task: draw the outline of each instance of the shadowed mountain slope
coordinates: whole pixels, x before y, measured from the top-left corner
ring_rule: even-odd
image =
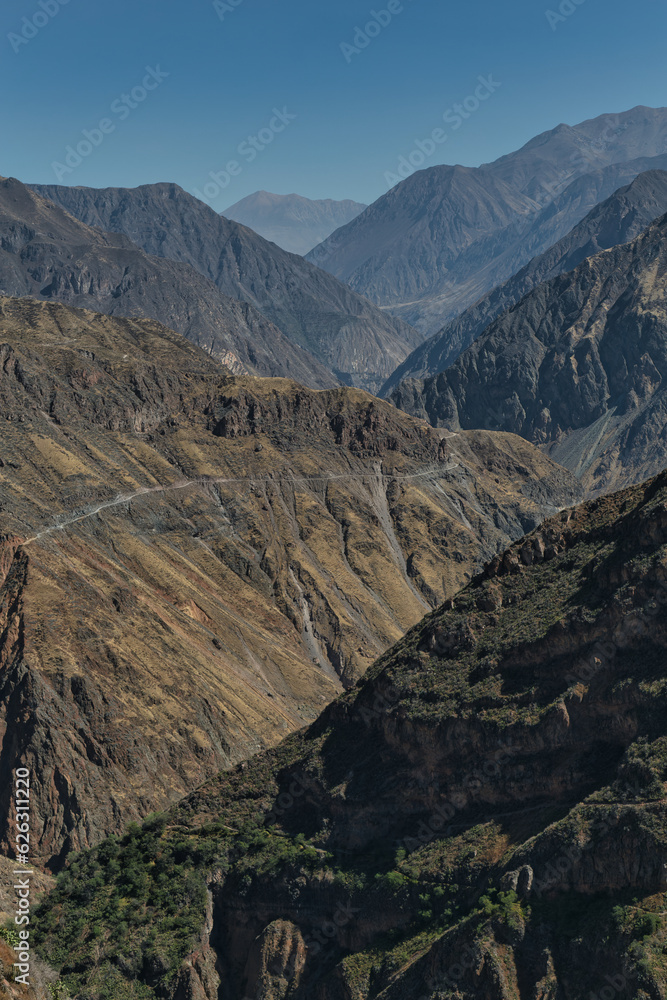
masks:
[[[667,216],[663,216],[633,241],[585,259],[574,270],[537,286],[517,305],[500,316],[446,371],[428,380],[404,380],[391,396],[401,408],[450,429],[476,427],[520,433],[575,473],[589,491],[607,491],[642,479],[667,465],[667,416],[664,380],[667,373]]]
[[[313,726],[239,768],[207,783],[166,814],[76,860],[38,915],[40,944],[78,996],[99,1000],[112,987],[129,998],[293,997],[297,1000],[408,1000],[513,1000],[618,996],[622,1000],[658,1000],[667,990],[664,900],[667,859],[667,475],[560,514],[498,557],[467,587],[426,618],[374,665],[363,681],[328,708]],[[104,931],[90,934],[103,915]]]
[[[221,294],[213,283],[185,264],[149,256],[122,235],[102,233],[79,222],[61,208],[44,199],[15,179],[0,180],[0,290],[3,294],[57,301],[113,315],[154,319],[180,333],[234,370],[269,376],[290,376],[318,388],[335,385],[336,379],[314,356],[292,344],[273,324],[251,306]]]
[[[415,330],[381,310],[324,271],[267,241],[247,228],[222,217],[175,184],[145,185],[134,189],[33,186],[41,194],[57,203],[85,224],[124,234],[147,253],[187,263],[216,284],[223,294],[254,306],[293,342],[312,353],[344,382],[375,391],[423,338]]]

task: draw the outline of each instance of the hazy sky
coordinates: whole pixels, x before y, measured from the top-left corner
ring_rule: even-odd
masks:
[[[667,34],[667,4],[662,0],[554,0],[473,0],[455,4],[430,0],[334,0],[216,0],[5,0],[0,7],[2,156],[0,174],[32,182],[122,187],[167,180],[204,193],[206,183],[210,202],[218,211],[256,190],[372,201],[391,186],[387,176],[422,143],[426,165],[444,162],[476,165],[517,148],[534,135],[561,122],[575,123],[604,112],[622,111],[636,105],[667,106],[664,47]],[[474,96],[481,77],[492,80],[492,92],[481,101]],[[447,140],[432,150],[427,138],[441,127]],[[466,101],[463,117],[443,114]]]

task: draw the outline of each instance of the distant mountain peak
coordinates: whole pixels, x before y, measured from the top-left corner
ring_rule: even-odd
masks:
[[[309,253],[308,259],[428,336],[439,329],[568,233],[595,205],[647,167],[647,158],[667,157],[667,109],[639,107],[616,114],[610,113],[573,125],[561,123],[529,140],[519,149],[476,167],[435,165],[414,172]],[[604,186],[605,177],[571,190],[572,199],[555,213],[553,203],[579,179],[617,165],[614,187]]]
[[[351,200],[316,199],[312,200],[295,193],[281,195],[261,190],[250,195],[226,209],[222,214],[227,218],[247,226],[267,239],[288,251],[304,255],[324,240],[339,227],[345,225],[361,213],[368,206]]]

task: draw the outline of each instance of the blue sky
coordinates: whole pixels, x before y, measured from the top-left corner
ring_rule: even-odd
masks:
[[[31,182],[126,186],[169,180],[200,193],[209,182],[210,203],[219,211],[257,189],[371,202],[391,186],[385,176],[441,123],[446,110],[474,95],[480,75],[501,84],[424,163],[455,162],[474,166],[515,149],[534,135],[564,121],[572,124],[601,113],[625,110],[637,104],[667,106],[664,60],[667,14],[665,0],[563,0],[563,14],[558,14],[560,0],[473,0],[456,4],[423,0],[338,0],[328,3],[299,0],[227,0],[159,0],[5,0],[0,9],[1,174]]]

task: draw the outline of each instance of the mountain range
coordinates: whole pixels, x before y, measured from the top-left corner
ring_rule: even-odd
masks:
[[[664,381],[667,374],[667,214],[633,240],[585,259],[572,271],[538,285],[515,306],[504,313],[445,371],[425,381],[405,380],[391,397],[400,407],[452,430],[475,426],[521,434],[576,474],[588,490],[599,492],[642,480],[667,465],[666,407]]]
[[[416,172],[377,200],[358,217],[334,233],[307,256],[311,260],[387,310],[413,324],[425,335],[436,334],[446,323],[562,238],[598,203],[645,170],[667,168],[667,109],[637,108],[615,115],[603,115],[575,126],[561,125],[534,138],[519,150],[481,167],[435,166]]]
[[[146,253],[187,264],[216,285],[220,292],[256,309],[296,345],[308,351],[342,382],[375,391],[423,338],[413,328],[387,314],[334,278],[296,255],[286,252],[243,226],[217,215],[213,210],[174,184],[154,184],[132,189],[107,188],[99,190],[89,188],[33,185],[33,190],[66,210],[88,226],[125,235]]]
[[[349,222],[368,206],[351,200],[336,201],[331,199],[311,200],[295,194],[279,195],[260,190],[231,206],[221,214],[227,218],[247,226],[266,239],[292,253],[304,255],[327,238],[334,231]]]
[[[517,151],[480,167],[438,166],[415,173],[324,240],[305,260],[209,208],[172,183],[100,189],[0,182],[0,772],[0,994],[18,1000],[445,1000],[659,1000],[667,993],[667,734],[665,716],[667,625],[667,109],[640,108],[545,132]],[[17,835],[11,776],[21,766],[30,770],[33,986],[23,991],[13,975],[12,867]],[[300,219],[313,225],[317,211],[260,193],[245,209]]]
[[[630,184],[621,188],[594,208],[574,229],[544,253],[536,257],[508,281],[489,292],[434,336],[418,347],[392,375],[382,388],[381,395],[386,396],[403,380],[409,378],[425,378],[445,370],[483,331],[495,318],[516,304],[539,283],[571,270],[587,257],[631,240],[667,211],[667,171],[648,171],[641,174]]]

